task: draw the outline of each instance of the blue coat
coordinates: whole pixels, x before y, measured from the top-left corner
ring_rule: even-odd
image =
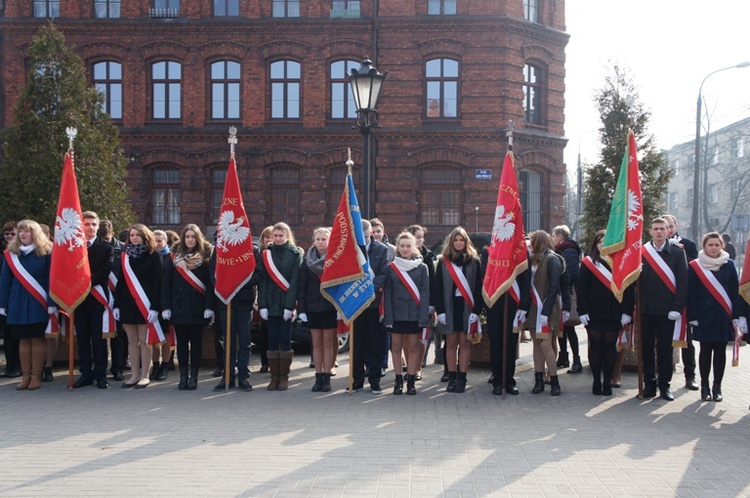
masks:
[[[24,325],[40,323],[46,323],[49,319],[46,307],[57,306],[49,296],[49,276],[51,259],[50,255],[39,257],[32,251],[28,256],[22,252],[18,255],[21,264],[36,280],[47,293],[47,306],[44,306],[32,296],[15,276],[11,268],[7,263],[3,253],[3,266],[0,275],[0,308],[5,308],[7,315],[7,323],[11,325]]]
[[[699,325],[693,328],[693,338],[701,342],[728,342],[734,339],[732,319],[739,317],[739,306],[738,299],[742,299],[737,292],[739,286],[736,268],[733,261],[729,260],[726,264],[722,265],[717,272],[712,272],[733,302],[733,317],[729,316],[724,309],[710,293],[691,266],[689,268],[689,287],[687,313],[689,321],[698,321]]]

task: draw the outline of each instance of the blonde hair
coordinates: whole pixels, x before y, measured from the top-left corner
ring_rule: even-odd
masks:
[[[478,254],[471,240],[466,231],[463,227],[459,226],[452,230],[445,240],[442,253],[442,257],[451,261],[458,259],[459,253],[453,248],[453,244],[457,236],[462,236],[466,242],[465,249],[465,253],[471,258],[478,258]]]
[[[537,264],[542,261],[545,250],[553,250],[554,248],[550,235],[545,230],[538,230],[530,233],[530,245],[532,253],[531,259],[533,264]]]
[[[285,232],[287,239],[291,246],[295,247],[297,246],[295,238],[289,225],[283,222],[279,222],[273,225],[273,230],[281,230]]]
[[[330,238],[331,233],[331,229],[328,227],[318,227],[313,231],[313,235],[312,238],[314,242],[315,236],[319,233],[324,233]]]
[[[50,254],[52,250],[52,243],[42,230],[41,226],[36,221],[30,220],[20,220],[16,226],[16,237],[8,244],[8,250],[16,255],[20,254],[20,250],[21,244],[19,232],[28,228],[31,232],[32,238],[32,242],[35,246],[35,254],[40,257]]]
[[[398,248],[399,244],[402,239],[407,239],[411,241],[412,245],[412,257],[416,255],[421,255],[421,254],[417,246],[417,243],[414,235],[407,231],[400,233],[396,238],[396,250],[394,254],[394,260],[396,256],[397,257],[401,257]]]
[[[259,245],[261,246],[261,250],[266,248],[264,245],[264,241],[266,237],[272,237],[272,233],[274,229],[274,225],[270,225],[266,227],[262,230],[262,231],[259,238]]]

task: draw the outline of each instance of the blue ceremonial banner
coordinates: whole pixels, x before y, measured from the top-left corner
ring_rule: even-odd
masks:
[[[365,244],[361,216],[351,174],[348,173],[344,191],[333,225],[321,280],[321,292],[325,298],[333,304],[347,325],[351,323],[374,299],[373,275],[365,255]]]

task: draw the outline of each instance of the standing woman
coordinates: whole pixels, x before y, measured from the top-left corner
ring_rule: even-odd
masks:
[[[464,393],[466,385],[466,377],[471,355],[471,346],[467,331],[472,327],[477,327],[482,306],[481,290],[482,278],[479,257],[465,229],[459,225],[446,237],[442,254],[438,261],[435,278],[435,297],[434,301],[437,314],[439,332],[446,335],[446,348],[445,357],[449,376],[447,392]]]
[[[297,305],[300,320],[308,324],[311,333],[313,349],[312,357],[314,362],[316,381],[312,388],[313,392],[329,392],[331,388],[330,380],[333,363],[333,343],[336,342],[337,314],[335,307],[320,293],[320,286],[331,230],[327,228],[317,228],[313,235],[313,243],[303,260],[299,275],[299,285]]]
[[[149,380],[163,381],[167,379],[169,367],[169,360],[172,355],[172,347],[170,343],[174,343],[175,339],[170,337],[168,318],[160,317],[159,322],[166,335],[168,340],[159,345],[156,345],[152,350],[153,353],[152,358],[153,364],[149,373]],[[179,243],[179,237],[174,231],[168,230],[153,230],[155,245],[155,251],[161,256],[162,266],[162,272],[167,266],[171,257],[172,240]],[[170,236],[168,232],[174,235]]]
[[[262,253],[267,277],[259,283],[258,302],[261,318],[267,322],[269,340],[268,357],[271,381],[266,389],[282,391],[288,389],[288,378],[294,353],[291,347],[291,326],[298,293],[300,267],[302,262],[302,251],[297,247],[290,228],[286,223],[280,222],[274,225],[272,234],[274,242]]]
[[[416,242],[416,246],[424,264],[426,265],[428,272],[430,287],[429,315],[435,313],[434,300],[435,298],[433,288],[435,277],[435,256],[424,244],[424,240],[427,230],[423,227],[419,225],[412,225],[407,227],[406,231],[414,236]],[[434,339],[430,336],[427,343],[419,341],[418,346],[420,351],[421,365],[417,374],[417,380],[421,380],[421,373],[422,367],[426,366],[427,353],[429,349],[429,342]],[[435,346],[435,355],[437,359],[439,353],[442,355],[440,335],[436,327],[433,331]]]
[[[171,257],[165,264],[162,292],[162,317],[174,326],[177,338],[177,352],[180,375],[178,390],[197,390],[198,376],[202,355],[203,330],[208,321],[214,317],[214,292],[210,277],[209,262],[213,250],[211,245],[206,241],[198,226],[194,224],[189,224],[184,227],[178,243],[174,247]],[[188,367],[190,374],[188,379]]]
[[[125,388],[135,387],[137,389],[146,388],[150,383],[148,371],[152,356],[151,345],[147,342],[150,327],[152,334],[161,329],[158,321],[162,280],[162,262],[160,254],[155,251],[155,242],[153,232],[143,224],[135,224],[129,230],[125,251],[121,256],[121,277],[118,281],[115,291],[114,318],[122,323],[128,339],[128,351],[131,364],[131,378],[121,386]],[[165,339],[163,330],[161,340]]]
[[[407,394],[416,395],[415,382],[416,374],[421,365],[422,353],[419,346],[422,329],[428,325],[430,302],[430,284],[428,268],[423,262],[414,236],[408,232],[403,232],[396,238],[396,250],[393,261],[388,265],[386,283],[384,287],[384,325],[391,330],[391,346],[394,369],[396,375],[393,394],[403,394],[403,380],[401,360],[402,350],[406,351],[407,377]]]
[[[260,373],[268,373],[269,371],[267,352],[268,348],[268,330],[266,325],[261,319],[260,324],[260,332],[258,341],[255,345],[260,351],[261,366],[259,370]],[[259,249],[261,253],[273,243],[273,225],[269,225],[262,230],[259,239]],[[257,297],[253,308],[258,311],[257,301]]]
[[[561,257],[554,252],[552,240],[549,234],[541,229],[530,234],[532,275],[531,282],[532,301],[527,318],[526,325],[533,334],[533,354],[535,374],[535,384],[532,390],[532,394],[538,394],[544,391],[544,372],[545,362],[550,376],[551,386],[551,395],[558,396],[561,392],[556,367],[556,355],[553,342],[561,332],[561,311],[558,302],[558,295],[561,291],[561,278],[564,271],[564,263]]]
[[[7,321],[15,340],[19,341],[19,350],[22,379],[16,390],[34,390],[40,387],[43,367],[46,359],[46,346],[45,331],[51,316],[57,314],[57,307],[49,296],[49,278],[52,244],[45,235],[37,222],[30,220],[22,220],[17,225],[17,236],[10,242],[4,255],[5,259],[0,276],[0,314],[7,317]],[[35,289],[42,292],[31,293],[28,289]]]
[[[711,232],[703,236],[702,247],[697,258],[689,263],[689,288],[687,309],[689,324],[693,326],[693,337],[700,342],[699,367],[701,378],[701,398],[705,401],[713,400],[719,402],[723,400],[721,385],[725,369],[727,343],[734,340],[734,327],[733,318],[739,324],[739,307],[737,300],[742,299],[738,292],[739,284],[735,265],[724,248],[724,242],[719,232]],[[709,391],[709,378],[712,360],[714,378],[712,387]]]
[[[611,267],[601,259],[600,254],[605,231],[601,230],[595,235],[589,254],[583,259],[576,283],[577,309],[582,324],[586,327],[589,343],[589,361],[593,375],[592,393],[596,395],[612,395],[612,380],[617,358],[616,342],[621,329],[632,321],[634,302],[634,286],[630,285],[624,292],[621,304],[612,292],[610,285],[612,278]]]

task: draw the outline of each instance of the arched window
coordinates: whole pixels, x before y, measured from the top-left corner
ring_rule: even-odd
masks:
[[[541,178],[539,173],[531,170],[523,170],[519,172],[519,180],[521,184],[520,199],[523,212],[524,230],[528,233],[532,231],[541,229],[542,225],[541,208]]]
[[[109,114],[113,120],[118,120],[122,119],[122,72],[120,63],[112,61],[103,61],[93,64],[93,82],[98,91],[103,95],[104,101],[102,111]]]
[[[152,91],[153,119],[181,119],[181,64],[174,61],[161,61],[152,64]]]
[[[356,118],[356,108],[351,90],[347,80],[349,74],[352,69],[359,69],[359,62],[352,60],[342,60],[331,63],[330,70],[331,94],[331,119],[352,119]]]
[[[211,64],[211,72],[212,98],[211,115],[212,119],[240,119],[240,90],[241,68],[239,63],[231,61],[219,61]]]
[[[524,65],[523,105],[525,121],[529,123],[538,124],[542,124],[543,82],[542,70],[537,66],[529,64]]]
[[[211,224],[217,224],[219,214],[223,200],[223,194],[227,171],[227,167],[217,168],[211,170],[211,196],[210,200],[211,216]]]
[[[175,169],[160,169],[152,170],[152,224],[156,226],[162,227],[167,225],[176,226],[180,224],[180,177],[179,170]]]
[[[293,227],[299,227],[300,186],[299,177],[299,169],[293,166],[277,166],[270,170],[270,194],[271,198],[270,207],[270,224],[282,221]]]
[[[426,88],[426,114],[427,118],[457,118],[458,91],[459,69],[458,61],[446,58],[439,58],[427,61],[425,66]]]
[[[461,224],[462,189],[461,170],[454,167],[438,165],[424,168],[421,173],[420,208],[421,217],[420,224],[430,226],[455,226]]]
[[[289,60],[282,60],[271,63],[270,67],[271,89],[271,118],[276,119],[298,119],[300,116],[300,89],[301,67],[300,63]]]

